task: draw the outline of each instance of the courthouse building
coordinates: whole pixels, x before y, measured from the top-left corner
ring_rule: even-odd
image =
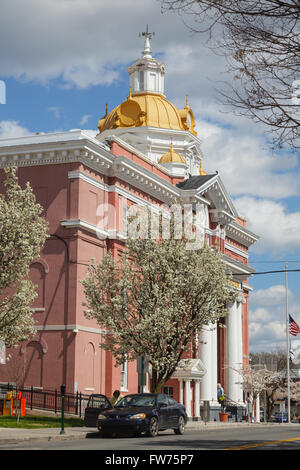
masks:
[[[165,65],[152,56],[150,45],[151,34],[144,34],[144,49],[140,57],[128,68],[129,76],[128,98],[98,121],[98,135],[78,130],[0,140],[0,165],[2,169],[9,166],[17,166],[20,185],[29,181],[49,223],[49,237],[41,251],[41,257],[31,265],[30,277],[37,286],[38,296],[33,306],[36,325],[36,336],[12,351],[12,359],[5,365],[0,365],[0,383],[13,382],[18,378],[25,385],[47,390],[57,390],[64,382],[69,392],[104,393],[109,397],[116,388],[124,394],[138,391],[137,365],[133,361],[116,367],[111,353],[98,346],[104,342],[107,332],[94,321],[85,319],[83,287],[79,281],[85,278],[90,259],[100,260],[111,249],[116,257],[124,247],[125,239],[123,221],[127,206],[133,204],[155,210],[179,200],[201,207],[205,228],[205,235],[211,246],[216,246],[222,251],[224,262],[233,273],[233,281],[239,294],[238,299],[229,305],[229,314],[216,325],[208,325],[199,335],[198,348],[190,353],[190,360],[182,362],[172,377],[165,385],[165,390],[185,405],[189,416],[199,417],[203,401],[209,400],[212,409],[218,409],[217,394],[217,382],[222,384],[228,397],[240,405],[244,404],[243,393],[236,370],[249,363],[248,315],[250,286],[247,279],[254,270],[248,265],[248,249],[259,238],[247,229],[245,219],[239,215],[222,181],[222,161],[217,173],[207,174],[200,141],[195,130],[195,119],[187,98],[183,96],[183,108],[179,109],[166,99],[164,82],[166,71]],[[5,172],[1,171],[1,188]]]

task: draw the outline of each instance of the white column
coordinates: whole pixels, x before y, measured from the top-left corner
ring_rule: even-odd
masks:
[[[238,401],[238,397],[237,388],[236,382],[240,381],[241,379],[238,373],[232,370],[237,368],[237,333],[238,331],[236,317],[236,302],[231,302],[229,305],[229,312],[226,318],[226,362],[227,370],[226,377],[227,377],[226,384],[226,394],[228,398],[234,401]]]
[[[237,364],[237,369],[242,369],[243,367],[243,341],[242,320],[242,303],[238,301],[237,306],[237,311],[236,309],[237,317],[237,333],[236,331],[237,336],[236,340],[237,346],[237,356],[236,360]],[[243,402],[243,390],[242,385],[238,385],[237,387],[237,391],[238,401]]]
[[[212,379],[211,380],[212,373],[212,369],[211,362],[212,358],[211,353],[211,334],[209,326],[205,326],[203,331],[201,333],[200,357],[206,371],[206,372],[202,380],[201,385],[201,400],[205,400],[212,401],[212,393],[211,389]]]
[[[200,380],[195,380],[194,400],[194,417],[196,417],[196,418],[200,417]]]
[[[259,423],[260,421],[260,395],[258,392],[256,399],[256,415],[255,417],[257,422]]]
[[[185,406],[186,412],[188,417],[191,417],[191,380],[187,379],[189,380],[185,380]]]
[[[179,401],[182,405],[184,403],[183,398],[183,380],[181,379],[179,379],[179,393],[180,393],[179,397]]]
[[[226,361],[227,371],[226,375],[227,379],[226,394],[229,399],[238,402],[243,402],[243,392],[241,383],[242,379],[241,375],[237,371],[242,369],[243,363],[243,358],[242,343],[243,339],[242,334],[242,302],[232,302],[229,306],[229,313],[226,318]]]
[[[218,363],[217,350],[217,326],[218,325],[215,324],[211,325],[211,379],[211,400],[217,403],[217,384],[218,368],[217,361]]]

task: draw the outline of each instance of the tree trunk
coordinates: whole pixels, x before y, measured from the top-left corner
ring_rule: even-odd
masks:
[[[159,393],[164,384],[165,384],[166,380],[162,379],[159,378],[159,375],[155,369],[152,369],[152,375],[151,388],[151,392],[154,393]]]

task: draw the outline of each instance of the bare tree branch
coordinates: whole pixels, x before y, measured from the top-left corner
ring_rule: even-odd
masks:
[[[300,148],[300,32],[299,28],[300,10],[300,0],[281,1],[277,0],[160,0],[164,11],[174,11],[179,14],[192,15],[194,22],[193,26],[188,26],[193,32],[209,33],[208,46],[217,54],[222,55],[226,58],[228,65],[228,70],[232,75],[233,79],[231,83],[227,83],[227,91],[223,89],[219,90],[222,103],[231,107],[239,115],[247,116],[257,122],[261,122],[268,126],[272,137],[274,147],[288,146],[292,148]],[[222,33],[220,38],[220,26]]]

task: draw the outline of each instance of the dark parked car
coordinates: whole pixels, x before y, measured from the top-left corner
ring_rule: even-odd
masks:
[[[158,394],[145,393],[141,394],[134,394],[128,395],[121,399],[114,408],[107,409],[99,412],[97,426],[100,432],[107,435],[130,433],[138,435],[144,433],[152,437],[157,436],[159,430],[173,429],[176,434],[183,434],[187,420],[187,417],[184,406],[165,394]]]
[[[102,411],[112,408],[111,403],[105,395],[99,394],[91,394],[87,406],[85,410],[84,421],[85,426],[90,427],[97,427],[98,414]]]
[[[288,422],[288,412],[284,411],[285,412],[277,411],[276,410],[274,417],[276,422]],[[291,420],[293,419],[294,415],[291,411],[290,416]]]

